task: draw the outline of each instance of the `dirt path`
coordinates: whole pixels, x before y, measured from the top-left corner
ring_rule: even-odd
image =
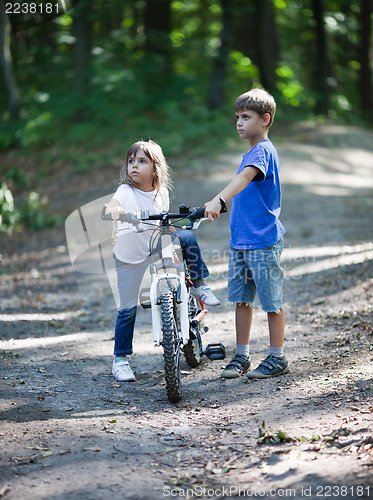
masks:
[[[152,347],[149,311],[139,310],[132,363],[138,379],[137,383],[117,383],[110,374],[115,308],[106,277],[86,275],[71,270],[62,229],[19,237],[6,245],[1,257],[0,366],[1,402],[0,439],[0,497],[9,500],[30,499],[77,500],[161,499],[166,497],[245,498],[256,496],[302,498],[368,498],[373,496],[373,406],[372,353],[373,255],[372,230],[373,196],[373,134],[366,131],[330,127],[305,138],[304,144],[277,143],[281,160],[284,204],[282,219],[287,231],[283,263],[286,272],[285,291],[287,305],[286,354],[291,364],[291,373],[273,380],[249,381],[244,377],[228,381],[219,379],[224,362],[205,360],[195,371],[182,362],[183,400],[174,406],[168,402],[163,381],[161,349]],[[224,305],[208,313],[204,343],[223,341],[229,358],[234,350],[234,307],[225,302],[229,229],[227,216],[200,226],[198,237],[211,272],[210,283]],[[196,205],[208,200],[230,178],[241,158],[240,152],[204,165],[207,174],[180,174],[175,181],[175,200]],[[266,355],[268,336],[265,316],[258,305],[255,310],[251,349],[254,365]],[[110,192],[111,186],[102,184],[95,197]],[[87,190],[81,203],[95,199]]]

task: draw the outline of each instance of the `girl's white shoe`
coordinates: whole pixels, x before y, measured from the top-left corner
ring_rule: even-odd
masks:
[[[196,287],[197,286],[192,286],[190,289],[190,294],[206,305],[209,306],[216,306],[220,305],[220,301],[217,298],[213,293],[210,288],[207,284],[203,284]]]
[[[136,379],[134,374],[127,360],[123,359],[119,359],[121,360],[114,360],[113,363],[112,369],[112,373],[118,381],[135,381]]]

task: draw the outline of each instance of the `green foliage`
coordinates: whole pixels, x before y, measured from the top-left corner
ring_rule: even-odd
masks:
[[[317,435],[309,437],[302,436],[298,437],[291,437],[285,432],[281,430],[276,433],[266,428],[266,423],[264,420],[258,429],[257,444],[271,444],[275,445],[289,443],[320,442],[320,447],[331,446],[336,446],[344,451],[349,451],[352,446],[361,445],[367,443],[371,444],[373,438],[369,438],[366,440],[361,440],[351,441],[343,446],[339,441],[340,436],[343,438],[351,433],[345,428],[334,429],[330,434],[324,435]],[[255,422],[259,423],[258,418]]]
[[[74,171],[83,172],[91,168],[106,165],[115,159],[124,155],[128,146],[136,140],[152,138],[161,144],[167,156],[183,156],[205,152],[206,141],[212,141],[212,147],[220,146],[234,135],[231,119],[233,115],[232,108],[213,111],[209,110],[206,104],[206,85],[197,75],[187,74],[171,75],[168,82],[152,85],[152,65],[123,68],[123,65],[105,57],[106,51],[95,56],[92,66],[94,75],[91,80],[90,92],[77,101],[73,101],[73,92],[52,84],[53,90],[48,101],[32,103],[24,120],[18,121],[17,145],[40,157],[41,168],[39,178],[48,175],[47,165],[56,162],[64,162],[72,166]]]
[[[6,183],[2,182],[0,186],[0,232],[11,232],[16,225],[18,221],[18,215],[14,209],[14,200],[13,195]]]
[[[59,218],[53,215],[48,214],[49,206],[49,201],[47,197],[41,197],[37,192],[30,192],[27,196],[26,201],[18,208],[15,204],[13,194],[5,182],[0,185],[0,232],[10,234],[14,231],[24,228],[34,230],[42,229],[55,225],[59,222]]]
[[[23,122],[10,119],[9,113],[4,113],[3,118],[0,122],[0,151],[3,151],[19,146],[20,143],[19,138],[20,131],[25,124]],[[3,102],[3,107],[5,107],[7,103]]]
[[[20,135],[19,134],[21,146],[30,146],[38,144],[45,141],[46,134],[52,123],[52,115],[50,111],[45,111],[28,120]]]
[[[326,40],[323,50],[326,55],[328,65],[326,83],[326,89],[329,97],[327,117],[339,122],[362,123],[359,113],[351,113],[361,107],[360,96],[360,62],[359,58],[361,34],[360,2],[344,2],[331,1],[325,3],[324,20]],[[317,64],[316,23],[311,6],[303,2],[285,2],[281,0],[275,0],[276,14],[276,21],[281,49],[281,65],[277,70],[278,80],[277,84],[280,92],[279,104],[285,106],[291,112],[298,107],[294,116],[299,116],[299,110],[305,115],[313,112],[318,95],[315,89],[315,76],[317,72]]]
[[[50,205],[47,196],[41,196],[36,192],[33,191],[29,193],[25,202],[21,207],[19,214],[19,222],[25,227],[29,229],[36,230],[56,225],[57,221],[56,216],[47,214]]]
[[[24,188],[28,186],[29,182],[26,175],[25,171],[23,169],[15,167],[14,167],[7,169],[5,173],[5,177],[10,180],[11,180],[13,185],[19,188]]]
[[[264,420],[258,430],[257,443],[260,444],[276,444],[292,442],[298,440],[295,438],[293,438],[287,435],[287,433],[281,430],[276,433],[274,433],[266,428],[266,424]]]
[[[145,27],[145,2],[96,1],[93,11],[92,46],[89,70],[90,90],[78,97],[74,89],[74,49],[75,43],[73,12],[27,31],[34,43],[28,44],[15,36],[11,46],[16,77],[22,99],[19,120],[12,120],[5,110],[0,116],[0,151],[19,148],[44,159],[38,178],[49,175],[48,165],[59,161],[69,163],[75,171],[82,172],[107,163],[124,154],[128,144],[140,138],[152,138],[158,141],[168,155],[177,156],[209,154],[211,148],[223,148],[234,135],[232,104],[239,94],[253,86],[261,86],[261,74],[256,63],[260,55],[250,37],[238,44],[238,38],[249,34],[234,31],[239,16],[253,16],[255,2],[234,1],[231,6],[233,22],[224,85],[224,97],[217,112],[209,110],[207,105],[212,73],[220,49],[223,11],[219,0],[175,0],[171,2],[170,50],[169,59],[161,54],[147,53]],[[294,121],[312,116],[318,97],[315,87],[316,57],[317,53],[315,21],[311,3],[273,0],[274,18],[280,51],[274,92],[278,105],[277,120]],[[359,84],[360,3],[328,1],[324,15],[329,65],[327,88],[329,95],[327,116],[334,120],[357,121],[359,114],[351,112],[360,105]],[[6,110],[8,105],[4,84],[0,84],[0,107]],[[9,177],[15,184],[24,182],[13,175]]]

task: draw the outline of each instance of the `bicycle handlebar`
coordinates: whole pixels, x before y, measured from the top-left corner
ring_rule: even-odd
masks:
[[[127,222],[136,225],[140,224],[143,221],[151,220],[156,221],[161,221],[164,223],[174,219],[188,219],[194,222],[200,219],[204,218],[205,208],[201,207],[195,207],[191,209],[183,205],[179,205],[179,213],[172,213],[164,211],[158,214],[149,214],[149,211],[140,211],[132,213],[128,212],[120,215],[118,219],[122,222]],[[103,220],[113,220],[111,214],[106,213],[106,209],[107,205],[104,205],[101,216]]]

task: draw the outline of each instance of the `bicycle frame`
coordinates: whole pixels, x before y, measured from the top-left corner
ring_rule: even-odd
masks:
[[[158,346],[162,344],[161,311],[160,292],[167,285],[174,293],[178,312],[177,319],[177,331],[181,333],[181,341],[185,345],[190,338],[189,327],[188,301],[189,295],[186,283],[186,277],[181,248],[172,241],[172,236],[178,236],[171,229],[171,219],[188,220],[187,229],[197,228],[204,216],[204,208],[195,208],[191,211],[185,205],[181,205],[178,213],[165,213],[150,215],[145,211],[140,211],[135,214],[124,214],[120,216],[120,220],[125,221],[137,227],[138,232],[145,230],[140,226],[141,222],[153,225],[155,221],[160,221],[160,225],[156,225],[149,244],[152,261],[150,268],[151,279],[150,296],[153,338],[155,345]],[[161,258],[158,264],[155,257],[159,250],[153,251],[157,247],[155,243],[157,236],[161,245]],[[106,206],[102,211],[102,218],[108,220],[112,218],[106,214]]]

